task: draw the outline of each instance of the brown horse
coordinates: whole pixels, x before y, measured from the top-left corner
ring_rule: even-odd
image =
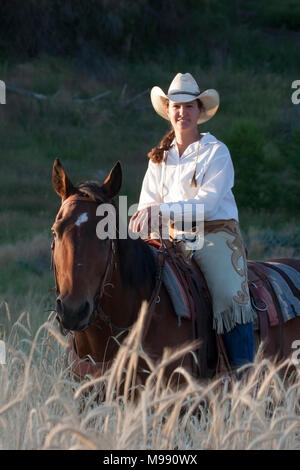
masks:
[[[99,217],[97,208],[104,208],[104,204],[111,204],[117,209],[112,199],[120,192],[122,176],[121,167],[119,161],[113,168],[103,184],[96,182],[83,183],[75,188],[58,160],[56,158],[53,168],[52,180],[55,191],[61,198],[62,203],[52,228],[53,235],[52,258],[56,283],[56,313],[62,329],[71,332],[72,351],[74,362],[74,371],[81,376],[89,373],[97,377],[111,366],[119,348],[115,335],[121,342],[137,319],[143,300],[151,303],[151,312],[144,337],[143,347],[152,359],[158,360],[162,357],[165,348],[177,348],[193,341],[192,321],[183,318],[180,327],[170,298],[163,284],[157,284],[157,263],[154,259],[151,248],[142,239],[120,238],[119,231],[118,213],[116,209],[116,238],[99,239],[96,232],[98,221],[104,221],[104,210]],[[293,351],[291,347],[294,340],[300,339],[300,317],[296,317],[288,322],[275,327],[269,328],[265,351],[267,355],[276,356],[281,346],[283,358],[290,356]],[[216,369],[217,359],[216,337],[212,329],[212,318],[204,311],[200,334],[202,353],[206,358],[198,372],[199,377],[212,377]],[[190,372],[194,370],[193,355],[187,353],[184,357],[170,365],[168,373],[180,364]],[[86,361],[78,361],[79,357]]]

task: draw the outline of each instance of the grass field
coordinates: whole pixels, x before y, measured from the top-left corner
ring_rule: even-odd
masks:
[[[144,354],[140,346],[141,320],[130,334],[127,345],[121,348],[111,371],[100,379],[75,382],[66,364],[65,341],[57,331],[51,315],[48,322],[42,325],[34,337],[31,331],[29,315],[22,315],[15,324],[10,324],[7,337],[7,364],[0,367],[0,449],[29,449],[148,450],[239,450],[288,450],[300,448],[299,398],[300,394],[300,369],[296,369],[295,383],[289,386],[280,369],[267,360],[257,359],[247,383],[216,380],[206,383],[198,383],[183,370],[178,370],[186,380],[181,389],[173,389],[162,381],[163,370],[172,359],[174,353],[166,354],[161,363],[154,366],[148,358],[150,373],[144,387],[136,387],[135,374],[138,357]],[[95,402],[96,395],[101,396],[104,385],[108,391],[104,403]],[[133,401],[133,390],[139,394],[139,400]],[[8,306],[2,305],[5,315],[9,314]],[[121,377],[126,369],[125,384]],[[142,309],[140,319],[144,318]]]
[[[158,15],[156,29],[152,20],[153,8],[148,1],[140,0],[129,5],[122,1],[122,8],[116,8],[116,2],[99,2],[106,7],[111,44],[106,51],[93,47],[108,31],[99,29],[91,14],[86,21],[93,40],[73,52],[43,50],[35,54],[27,52],[31,43],[40,38],[26,28],[26,14],[30,20],[30,9],[16,12],[22,24],[18,34],[12,34],[10,47],[0,30],[0,79],[7,84],[6,105],[0,105],[0,340],[5,334],[11,348],[8,367],[1,367],[0,374],[0,444],[4,448],[70,448],[106,446],[128,448],[158,445],[162,448],[279,448],[299,448],[298,405],[295,397],[296,389],[285,391],[273,366],[267,364],[270,370],[255,409],[250,387],[242,392],[238,383],[230,396],[213,384],[208,389],[191,382],[189,391],[173,395],[161,388],[158,399],[151,384],[136,410],[127,403],[107,403],[95,410],[89,401],[82,416],[78,412],[78,401],[74,397],[80,386],[72,381],[63,365],[63,346],[57,344],[58,338],[46,329],[41,332],[31,360],[29,354],[35,333],[48,318],[54,304],[53,275],[50,271],[51,226],[61,202],[51,187],[51,172],[54,159],[58,156],[74,183],[89,179],[103,180],[115,162],[120,159],[123,170],[123,184],[120,194],[128,196],[128,205],[137,202],[144,173],[148,164],[147,153],[168,129],[168,124],[155,114],[149,100],[149,89],[156,84],[166,90],[175,73],[189,71],[196,77],[202,89],[215,88],[220,92],[221,104],[218,113],[199,130],[213,133],[229,147],[236,172],[234,192],[238,205],[242,230],[251,259],[300,256],[300,106],[292,103],[292,81],[299,80],[300,60],[298,49],[300,34],[300,8],[295,0],[266,2],[231,0],[225,3],[218,0],[177,2],[166,24]],[[197,395],[211,397],[213,411],[201,422],[192,417],[182,425],[176,403],[181,403],[197,388]],[[269,399],[269,386],[275,391],[276,403],[272,417],[265,420],[265,406]],[[67,10],[69,23],[83,35],[82,24],[77,24],[76,11]],[[237,414],[223,420],[216,417],[226,415],[230,400]],[[24,90],[44,95],[46,100],[26,94]],[[6,435],[17,428],[13,441],[8,442]],[[135,36],[130,31],[132,17],[136,22]],[[164,13],[170,12],[170,2],[166,1]],[[189,26],[189,31],[184,31],[182,17]],[[43,379],[38,378],[49,365]],[[32,42],[28,41],[26,34],[32,34]],[[85,9],[79,0],[78,7]]]

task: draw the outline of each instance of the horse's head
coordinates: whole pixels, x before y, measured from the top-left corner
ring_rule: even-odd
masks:
[[[106,280],[107,269],[109,265],[113,243],[108,237],[104,240],[99,239],[96,233],[96,226],[100,219],[96,214],[97,207],[102,203],[111,203],[113,197],[117,195],[121,186],[122,174],[120,162],[115,165],[102,185],[98,183],[87,183],[75,188],[57,158],[53,166],[52,179],[53,186],[56,192],[61,198],[62,203],[52,228],[53,236],[53,264],[55,272],[57,293],[56,308],[59,320],[63,328],[69,330],[82,331],[89,326],[95,307],[95,302]]]

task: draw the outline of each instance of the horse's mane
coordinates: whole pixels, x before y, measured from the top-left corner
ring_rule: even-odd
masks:
[[[109,200],[102,186],[103,186],[100,182],[96,181],[84,181],[86,182],[81,182],[76,189],[81,196],[85,196],[88,197],[94,201],[99,202],[107,202],[105,203],[112,202],[115,207],[115,205],[113,201]]]
[[[121,275],[123,283],[131,288],[142,291],[146,284],[151,285],[151,290],[155,287],[156,263],[151,248],[143,240],[139,238],[135,240],[131,239],[128,233],[128,226],[127,229],[127,239],[122,239],[118,237],[119,231],[119,211],[117,206],[115,200],[110,200],[102,187],[102,183],[95,181],[86,181],[81,183],[80,183],[76,189],[81,196],[85,196],[96,202],[103,203],[112,203],[116,211],[116,231],[117,235],[120,264]]]

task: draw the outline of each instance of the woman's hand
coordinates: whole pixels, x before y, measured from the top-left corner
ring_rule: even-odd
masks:
[[[131,218],[129,224],[129,229],[133,232],[140,232],[141,238],[145,238],[149,237],[151,233],[161,233],[162,227],[162,217],[159,209],[159,205],[152,205],[154,206],[149,206],[141,210],[136,212]]]
[[[129,224],[129,229],[133,232],[139,232],[144,231],[145,227],[148,227],[148,209],[150,209],[151,208],[146,208],[136,212],[135,213],[131,218]]]

